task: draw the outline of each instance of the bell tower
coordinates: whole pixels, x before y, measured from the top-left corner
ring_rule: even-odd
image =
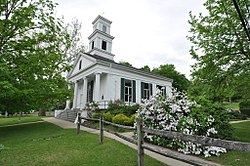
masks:
[[[112,41],[114,38],[114,37],[110,35],[110,27],[112,22],[109,20],[99,15],[98,15],[94,21],[92,22],[93,26],[93,33],[88,37],[89,41],[89,53],[93,55],[97,55],[108,59],[113,60],[114,58],[114,54],[111,53],[112,49]]]

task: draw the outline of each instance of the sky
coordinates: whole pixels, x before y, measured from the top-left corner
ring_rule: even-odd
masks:
[[[194,14],[204,13],[206,9],[202,6],[205,0],[54,0],[58,5],[56,9],[56,15],[59,17],[63,16],[66,22],[71,22],[73,18],[77,18],[82,25],[81,34],[84,43],[87,47],[89,44],[88,37],[93,31],[92,21],[99,15],[100,15],[112,21],[111,28],[111,35],[115,37],[112,46],[112,53],[115,54],[114,60],[117,62],[122,61],[126,61],[130,63],[135,67],[140,68],[147,65],[152,69],[164,64],[174,64],[178,72],[185,74],[187,78],[190,78],[191,65],[195,62],[191,57],[189,51],[191,44],[186,37],[188,35],[192,35],[188,32],[191,26],[188,23],[190,10]]]

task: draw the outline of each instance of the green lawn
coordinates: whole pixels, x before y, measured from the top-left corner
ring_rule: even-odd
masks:
[[[21,165],[25,166],[30,165],[56,165],[60,166],[67,165],[75,165],[98,166],[135,166],[137,163],[137,152],[125,145],[111,139],[105,138],[104,144],[99,144],[99,139],[98,135],[84,132],[81,131],[79,135],[76,135],[75,129],[64,129],[46,122],[39,123],[0,128],[0,144],[4,144],[4,148],[0,153],[0,165],[3,166]],[[145,158],[145,165],[152,166],[159,166],[163,164],[147,156]]]
[[[250,164],[250,152],[249,152],[230,151],[228,153],[224,154],[219,157],[215,157],[205,158],[208,160],[214,161],[214,162],[229,166],[249,166]],[[240,123],[232,124],[235,130],[234,131],[234,136],[237,141],[245,142],[249,142],[250,144],[250,122],[244,122]]]
[[[222,104],[227,108],[230,108],[234,110],[239,110],[239,103],[238,102],[234,102],[230,103],[229,102],[226,102]]]
[[[9,125],[22,123],[31,122],[37,121],[41,121],[42,120],[41,118],[43,117],[37,116],[28,116],[24,117],[21,117],[21,119],[18,117],[4,118],[0,118],[0,126]]]

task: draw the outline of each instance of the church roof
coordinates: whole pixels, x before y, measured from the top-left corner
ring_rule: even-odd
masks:
[[[92,23],[92,24],[96,24],[94,23],[99,19],[105,20],[104,21],[109,23],[110,24],[113,22],[105,18],[100,15],[98,15]]]
[[[147,71],[133,67],[127,66],[123,64],[118,63],[113,60],[97,55],[93,55],[88,53],[84,53],[84,54],[89,56],[97,60],[97,62],[104,62],[109,63],[111,64],[113,68],[118,68],[116,69],[131,71],[129,72],[140,74],[151,76],[152,76],[163,79],[168,81],[173,82],[173,79],[169,78],[166,77],[158,74],[156,74],[152,72]]]

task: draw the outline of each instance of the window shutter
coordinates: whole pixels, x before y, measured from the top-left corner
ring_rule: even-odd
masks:
[[[151,83],[149,89],[150,87],[150,96],[152,96],[153,95],[152,90],[152,85]]]
[[[167,91],[166,86],[162,86],[164,87],[164,90],[163,95],[166,96],[166,89]]]
[[[121,78],[121,94],[120,98],[123,102],[124,100],[124,93],[125,83],[125,79],[123,78]]]
[[[144,84],[145,83],[141,82],[141,99],[144,99]]]
[[[136,82],[137,81],[133,80],[133,86],[132,84],[133,92],[133,101],[135,104],[136,100]]]

